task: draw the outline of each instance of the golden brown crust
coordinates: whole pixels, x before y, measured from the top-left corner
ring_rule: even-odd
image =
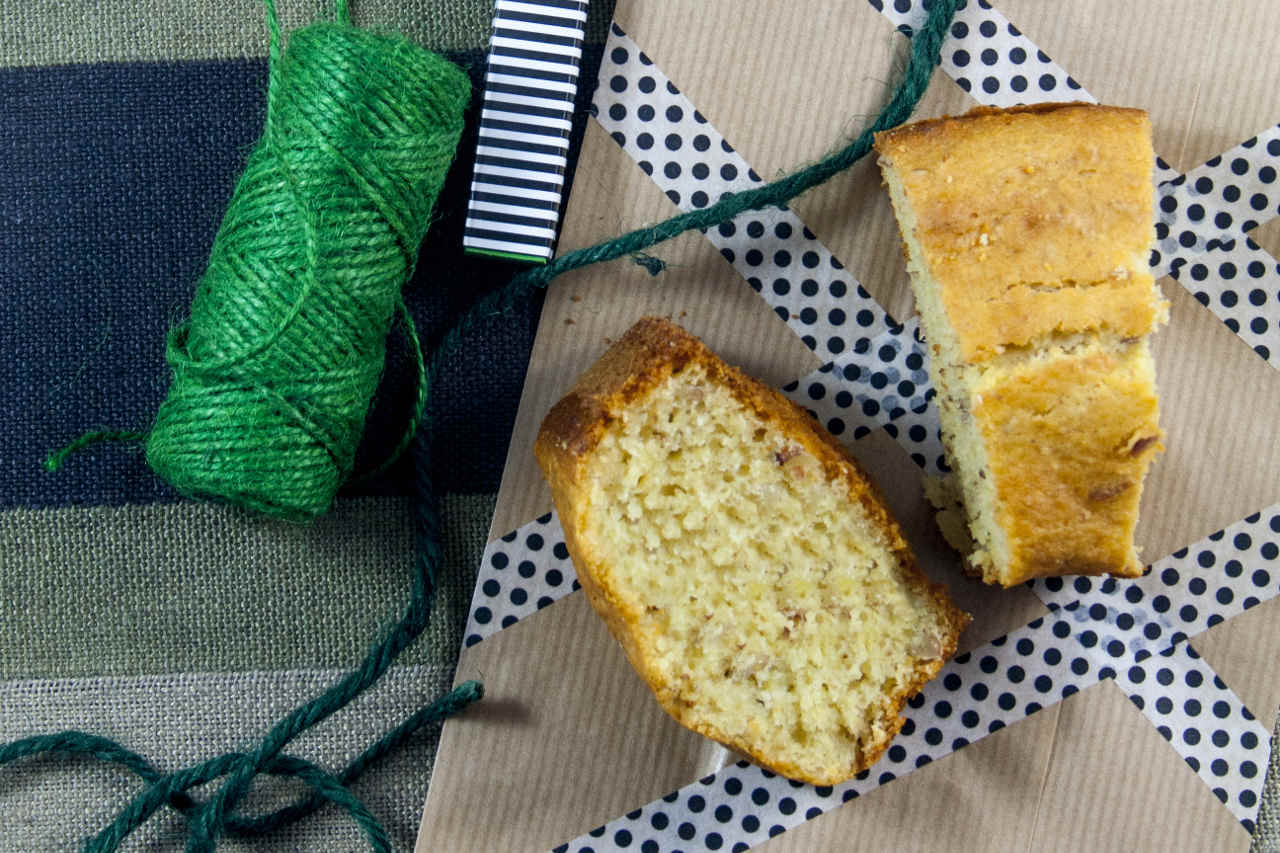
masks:
[[[878,492],[846,448],[816,423],[808,413],[775,391],[723,362],[696,338],[667,319],[648,316],[638,322],[580,378],[575,387],[545,416],[533,449],[550,487],[580,582],[591,603],[666,712],[683,725],[742,752],[783,775],[817,784],[835,784],[872,765],[904,722],[899,714],[907,699],[935,675],[945,659],[954,654],[958,637],[970,618],[951,603],[942,587],[926,579]],[[757,749],[756,745],[701,724],[681,700],[676,685],[668,684],[653,665],[652,640],[640,627],[643,621],[634,604],[625,602],[614,591],[609,567],[599,560],[586,536],[583,465],[613,419],[626,406],[690,363],[697,363],[711,380],[726,387],[740,402],[766,421],[772,422],[819,461],[829,478],[839,478],[886,536],[913,589],[932,601],[947,623],[941,658],[918,665],[913,678],[888,700],[882,723],[888,734],[876,743],[866,744],[860,760],[837,777],[815,777],[811,771],[781,762]]]
[[[1007,587],[1034,577],[1070,574],[1138,576],[1144,569],[1134,556],[1133,538],[1143,477],[1150,461],[1161,448],[1157,398],[1149,375],[1144,372],[1138,344],[1117,353],[1096,345],[1062,358],[1030,363],[1007,373],[981,392],[973,413],[987,447],[991,476],[996,484],[998,521],[1008,538],[1009,562],[1000,581]]]
[[[965,420],[981,435],[985,470],[994,490],[994,524],[1005,538],[1000,555],[981,550],[969,568],[989,582],[1012,586],[1033,577],[1069,574],[1137,575],[1143,571],[1132,546],[1144,473],[1161,446],[1154,378],[1145,338],[1164,319],[1167,310],[1146,264],[1152,235],[1151,126],[1142,110],[1075,103],[1005,109],[979,108],[965,115],[919,122],[878,135],[876,145],[884,171],[902,186],[895,203],[902,231],[913,236],[913,260],[937,283],[921,282],[935,317],[932,372],[973,377],[973,387],[950,391]]]
[[[956,122],[987,117],[1010,117],[1024,115],[1043,115],[1078,109],[1090,112],[1145,115],[1144,111],[1136,108],[1097,104],[1081,101],[1047,102],[1001,107],[981,105],[975,106],[958,116],[945,115],[916,121],[875,134],[875,143],[878,151],[882,139],[901,139],[918,133],[942,131],[948,126]]]
[[[962,116],[923,121],[878,134],[875,143],[883,164],[897,171],[915,218],[915,231],[929,267],[942,284],[941,297],[964,361],[975,364],[1050,335],[1106,330],[1118,337],[1138,337],[1153,331],[1164,311],[1147,267],[1152,218],[1150,123],[1142,110],[1075,103],[1004,109],[979,108]]]

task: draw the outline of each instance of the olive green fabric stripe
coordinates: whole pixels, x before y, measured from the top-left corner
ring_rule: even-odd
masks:
[[[194,503],[7,511],[0,514],[0,551],[5,555],[0,580],[0,679],[351,667],[398,617],[407,598],[414,551],[412,513],[407,498],[342,499],[328,515],[309,526],[255,519],[233,508]],[[483,494],[445,496],[446,562],[429,630],[402,658],[403,663],[452,663],[456,658],[495,496]]]
[[[267,42],[263,0],[76,0],[72,2],[0,3],[0,66],[31,66],[109,62],[136,62],[265,57]],[[493,10],[493,0],[350,0],[352,22],[367,28],[396,31],[434,51],[486,49]],[[334,0],[276,0],[282,24],[287,30],[333,15]],[[591,14],[587,34],[587,42],[600,43],[606,38],[608,16]]]
[[[257,0],[85,0],[77,2],[0,3],[0,63],[10,66],[47,65],[127,61],[161,61],[257,57],[266,56],[267,38],[263,1]],[[353,0],[350,5],[354,24],[394,29],[433,50],[480,48],[486,44],[493,6],[484,0]],[[333,0],[276,0],[282,25],[288,29],[333,16]]]

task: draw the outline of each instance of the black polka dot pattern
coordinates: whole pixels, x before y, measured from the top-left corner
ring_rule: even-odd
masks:
[[[1273,367],[1280,366],[1280,263],[1250,238],[1249,232],[1280,214],[1280,124],[1186,173],[1161,182],[1157,189],[1157,247],[1152,260],[1157,274],[1170,274]]]
[[[1101,578],[1046,579],[1032,582],[1031,587],[1052,610],[1061,635],[1075,639],[1100,665],[1109,667],[1132,700],[1209,786],[1250,831],[1262,783],[1261,774],[1251,774],[1248,768],[1262,766],[1255,744],[1267,742],[1267,732],[1185,641],[1215,625],[1280,594],[1280,507],[1278,503],[1155,563],[1146,575],[1132,580]]]
[[[802,378],[783,387],[783,393],[808,410],[834,435],[848,443],[882,427],[907,450],[913,460],[930,474],[941,473],[942,448],[936,409],[930,402],[933,392],[929,383],[924,352],[914,333],[914,318],[900,334],[887,333]]]
[[[799,381],[791,396],[818,414],[834,434],[844,435],[881,426],[910,411],[920,412],[927,406],[928,378],[914,320],[899,326],[791,210],[775,208],[747,213],[705,234],[726,260],[826,364],[821,371]],[[678,206],[688,211],[760,182],[754,170],[629,39],[615,31],[609,42],[601,78],[628,81],[619,91],[597,88],[596,111],[598,122]],[[923,459],[936,460],[938,448],[910,448]]]
[[[468,647],[580,588],[568,553],[560,523],[554,513],[548,513],[488,544],[483,552],[463,644]]]
[[[909,704],[907,724],[881,762],[856,779],[835,788],[796,784],[746,762],[734,764],[558,847],[560,851],[746,849],[1110,677],[1114,679],[1213,792],[1250,829],[1265,769],[1267,733],[1185,640],[1280,593],[1280,508],[1279,504],[1171,555],[1137,581],[1070,577],[1030,584],[1052,613],[953,661]],[[914,323],[899,325],[880,308],[793,213],[776,210],[745,215],[706,235],[728,261],[827,364],[783,389],[847,442],[882,427],[907,448],[918,465],[932,473],[945,470],[920,339]],[[1229,260],[1264,282],[1230,296],[1206,289],[1202,302],[1220,300],[1225,310],[1247,301],[1249,314],[1218,315],[1248,327],[1257,316],[1269,324],[1254,333],[1271,335],[1280,294],[1274,262],[1244,234],[1276,214],[1272,191],[1240,183],[1245,174],[1268,186],[1267,161],[1280,155],[1273,131],[1240,148],[1251,153],[1211,163],[1182,177],[1157,159],[1162,225],[1152,266],[1186,281],[1199,275],[1192,256],[1248,251]],[[597,89],[597,120],[681,209],[695,209],[761,179],[622,31],[614,27],[601,78],[622,83]],[[970,2],[961,9],[943,51],[945,69],[982,103],[996,104],[1092,98],[986,2]],[[557,523],[549,514],[486,549],[467,636],[469,644],[577,587]],[[872,1],[905,32],[923,15],[918,0]],[[1225,167],[1238,181],[1230,193],[1206,183]],[[1242,220],[1245,208],[1260,211],[1254,220]]]
[[[1137,581],[1081,577],[1032,582],[1031,587],[1046,601],[1052,613],[973,651],[957,656],[907,705],[907,722],[884,757],[870,770],[835,788],[800,785],[743,761],[605,825],[602,838],[625,830],[635,838],[652,838],[658,850],[688,849],[689,843],[716,832],[725,844],[755,844],[959,749],[1111,677],[1250,832],[1265,773],[1269,734],[1185,640],[1219,621],[1280,594],[1280,503],[1170,556]],[[591,846],[590,834],[567,845],[569,851]],[[1197,615],[1178,612],[1198,601]]]
[[[955,80],[958,85],[982,104],[1001,107],[1049,101],[1095,101],[1093,97],[1024,35],[999,12],[986,3],[971,2],[960,5],[941,50],[941,69]],[[927,13],[921,0],[884,3],[873,0],[872,4],[902,32],[908,35],[923,23]]]
[[[1116,682],[1145,714],[1161,734],[1241,823],[1252,833],[1269,755],[1269,733],[1233,692],[1210,669],[1191,645],[1184,642],[1131,665],[1116,667]]]
[[[1123,658],[1154,654],[1280,594],[1280,504],[1242,520],[1153,564],[1147,574],[1135,579],[1087,578],[1033,580],[1030,586],[1048,607],[1067,616],[1076,634],[1086,631],[1099,648],[1124,647]]]

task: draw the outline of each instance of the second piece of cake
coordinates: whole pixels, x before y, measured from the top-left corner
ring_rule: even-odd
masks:
[[[877,135],[876,147],[904,243],[917,307],[930,352],[930,370],[952,477],[929,495],[941,507],[940,526],[986,582],[1010,586],[1034,577],[1069,574],[1141,574],[1133,539],[1145,471],[1160,446],[1153,362],[1146,337],[1167,317],[1167,307],[1150,275],[1148,261],[1153,229],[1153,158],[1148,117],[1137,110],[1074,103],[997,110],[980,108],[964,116],[923,121]]]
[[[583,589],[663,708],[682,724],[742,752],[788,777],[825,785],[842,781],[874,763],[902,724],[901,708],[955,650],[957,635],[969,618],[923,576],[882,501],[843,447],[802,410],[777,393],[729,366],[683,329],[653,317],[637,323],[546,416],[534,448],[549,483]]]

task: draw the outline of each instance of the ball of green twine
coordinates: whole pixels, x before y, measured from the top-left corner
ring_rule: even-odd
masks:
[[[471,86],[466,75],[451,63],[403,39],[375,34],[341,22],[315,24],[292,34],[282,55],[272,57],[265,130],[249,157],[212,247],[209,263],[195,293],[189,320],[171,332],[166,350],[174,379],[146,443],[147,462],[159,475],[187,496],[223,501],[273,517],[306,520],[324,513],[351,472],[370,404],[381,375],[391,322],[461,134]]]

